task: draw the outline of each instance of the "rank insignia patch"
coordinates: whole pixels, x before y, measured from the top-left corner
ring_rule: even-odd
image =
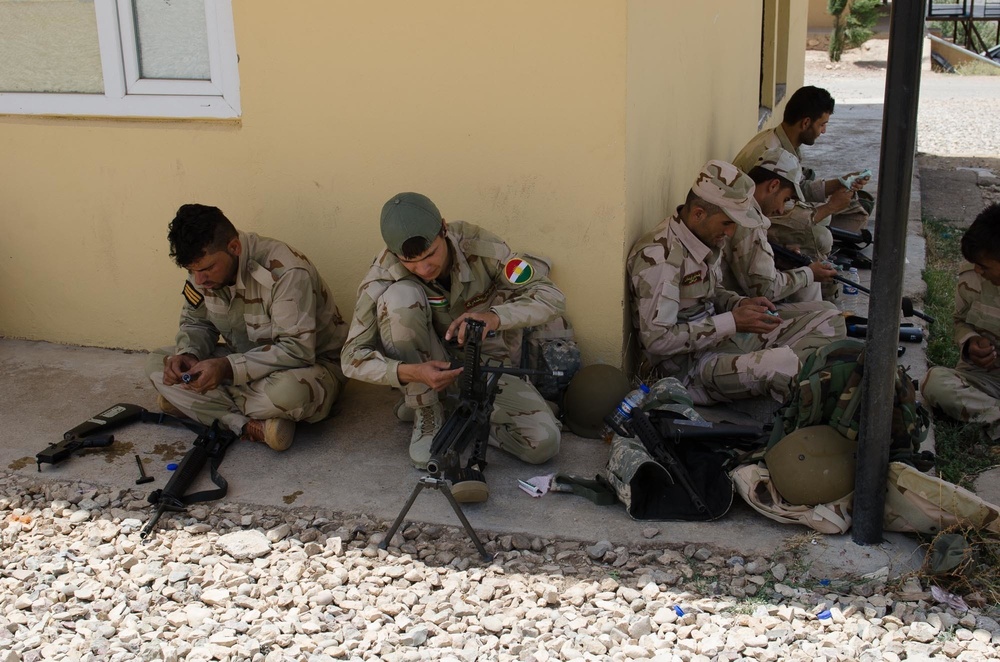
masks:
[[[188,281],[186,281],[182,293],[184,297],[192,308],[197,308],[203,302],[204,296]]]
[[[699,272],[689,274],[682,279],[682,285],[689,285],[700,282],[703,278],[702,274]]]
[[[513,284],[524,284],[529,282],[533,276],[533,270],[530,264],[521,258],[512,258],[505,263],[504,272],[509,282]]]

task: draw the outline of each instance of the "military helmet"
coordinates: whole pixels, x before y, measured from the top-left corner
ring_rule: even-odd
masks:
[[[765,452],[764,460],[774,486],[779,494],[790,504],[811,506],[833,502],[851,493],[854,487],[857,442],[846,437],[827,424],[800,428],[787,435]]]
[[[596,439],[602,438],[604,427],[603,419],[614,410],[631,388],[629,382],[619,369],[607,364],[593,364],[582,368],[574,375],[565,392],[563,403],[564,420],[572,432],[582,437]]]

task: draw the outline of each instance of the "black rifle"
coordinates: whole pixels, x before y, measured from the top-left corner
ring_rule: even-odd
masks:
[[[727,513],[732,501],[732,484],[723,467],[720,453],[701,454],[701,466],[686,466],[677,450],[694,442],[721,442],[728,446],[761,445],[766,431],[760,426],[748,426],[675,419],[655,410],[649,413],[637,408],[632,411],[632,428],[648,453],[668,471],[690,501],[695,511],[686,514],[678,504],[672,507],[679,519],[704,520],[716,519]],[[697,471],[700,478],[699,483],[707,489],[702,490],[692,477],[691,470]]]
[[[51,444],[42,451],[36,454],[36,460],[39,472],[42,463],[49,463],[55,465],[70,457],[76,451],[89,448],[106,447],[115,441],[113,435],[103,433],[140,419],[148,412],[143,408],[133,404],[118,403],[65,432],[61,441]],[[103,434],[93,434],[99,432]]]
[[[460,392],[458,404],[433,439],[427,468],[428,474],[420,478],[402,509],[378,546],[385,550],[420,492],[426,488],[436,488],[444,494],[483,559],[488,562],[493,558],[485,549],[452,493],[452,484],[462,481],[472,480],[485,482],[486,454],[490,430],[490,418],[496,396],[500,392],[499,380],[502,373],[521,376],[540,374],[559,376],[556,372],[549,372],[506,367],[501,365],[483,365],[482,360],[482,344],[484,323],[473,319],[466,319],[464,360],[460,367],[464,369],[459,378]],[[467,463],[462,467],[462,456],[471,445]]]
[[[794,251],[774,242],[769,241],[776,259],[787,263],[794,267],[808,266],[814,261],[810,257]],[[935,321],[933,317],[914,308],[911,298],[903,297],[900,302],[903,315],[907,317],[912,315],[931,323]],[[833,280],[849,285],[870,296],[871,290],[840,275],[834,275]]]
[[[140,538],[145,539],[153,530],[159,519],[166,511],[183,512],[189,504],[222,498],[228,491],[228,482],[217,472],[228,446],[236,439],[236,435],[227,429],[221,428],[217,419],[210,427],[200,426],[201,430],[192,446],[187,452],[163,489],[154,490],[148,497],[148,502],[156,506],[154,514],[140,532]],[[185,494],[201,473],[206,463],[210,463],[210,476],[217,489],[203,491],[192,494]]]

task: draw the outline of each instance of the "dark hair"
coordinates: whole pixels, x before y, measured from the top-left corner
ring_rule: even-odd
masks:
[[[411,260],[416,257],[427,251],[433,242],[439,236],[445,236],[445,229],[443,226],[438,234],[431,240],[421,236],[415,236],[408,239],[401,246],[401,255],[404,259]]]
[[[708,202],[701,198],[691,189],[689,191],[685,201],[685,207],[690,210],[692,206],[697,206],[703,209],[709,217],[722,211],[722,208],[717,205]]]
[[[793,182],[769,169],[759,166],[754,166],[747,174],[753,181],[756,186],[767,182],[771,180],[776,180],[780,181],[783,188],[788,188],[795,192],[795,188]]]
[[[783,123],[791,125],[796,123],[803,119],[808,118],[815,121],[825,113],[833,114],[835,102],[833,98],[827,90],[813,86],[805,86],[798,89],[789,99],[785,107],[783,117]]]
[[[184,268],[200,259],[206,254],[225,250],[228,243],[238,236],[236,229],[218,207],[197,204],[185,204],[178,209],[175,217],[169,225],[168,238],[170,245],[170,255],[178,266]]]
[[[1000,203],[994,203],[985,208],[976,218],[961,239],[961,253],[966,260],[973,263],[984,257],[1000,261]]]

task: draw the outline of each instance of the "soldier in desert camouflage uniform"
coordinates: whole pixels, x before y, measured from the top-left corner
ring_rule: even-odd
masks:
[[[328,288],[309,259],[284,243],[252,233],[238,232],[218,208],[195,204],[183,205],[170,225],[168,237],[175,262],[190,273],[182,292],[184,301],[175,345],[152,352],[146,368],[164,411],[210,424],[216,419],[248,440],[264,442],[276,450],[286,450],[294,439],[295,421],[316,422],[327,417],[346,380],[340,368],[340,351],[348,331]],[[220,335],[226,345],[217,345]]]
[[[451,369],[451,359],[461,359],[461,348],[445,344],[454,340],[463,345],[467,317],[484,322],[486,330],[498,333],[483,342],[483,356],[508,361],[519,351],[522,328],[543,324],[564,312],[565,297],[528,256],[515,255],[502,240],[479,227],[463,222],[446,223],[432,201],[418,193],[398,193],[383,206],[380,231],[386,244],[361,283],[349,335],[341,356],[348,377],[402,389],[405,405],[396,411],[414,410],[414,423],[409,452],[413,464],[422,469],[428,462],[431,442],[445,419],[439,393],[456,381],[461,369]],[[532,384],[504,374],[494,405],[491,442],[528,463],[543,463],[558,453],[561,426]]]
[[[1000,364],[997,360],[997,347],[1000,340],[1000,204],[994,204],[982,211],[962,238],[961,251],[967,262],[962,265],[957,286],[954,320],[954,338],[961,349],[961,357],[956,368],[934,367],[928,371],[921,388],[927,404],[940,410],[950,417],[962,421],[983,424],[991,439],[1000,441]]]
[[[782,246],[795,248],[818,261],[827,260],[833,248],[833,238],[828,226],[858,232],[867,225],[870,211],[861,205],[855,196],[868,195],[859,192],[867,182],[868,178],[855,178],[847,188],[843,183],[849,175],[840,178],[815,179],[811,170],[803,170],[804,176],[800,182],[804,195],[785,212],[770,216],[769,238]],[[795,155],[802,162],[801,144],[812,145],[819,136],[823,134],[834,108],[834,100],[825,89],[807,86],[796,91],[786,104],[782,122],[777,127],[760,132],[733,159],[734,165],[748,173],[765,151],[779,147]],[[833,302],[838,299],[840,291],[833,281],[822,285],[822,297]]]
[[[783,270],[776,269],[773,250],[768,242],[767,232],[770,225],[769,216],[782,213],[789,199],[802,200],[803,194],[798,182],[801,178],[801,169],[795,156],[782,148],[774,148],[764,153],[748,173],[755,185],[752,201],[763,222],[755,227],[737,226],[733,235],[726,243],[722,251],[723,286],[745,296],[763,296],[776,303],[782,301],[815,302],[814,309],[831,305],[823,303],[819,283],[830,281],[837,271],[817,259],[809,266]]]
[[[730,164],[712,160],[702,169],[685,202],[674,215],[638,241],[632,249],[627,262],[634,320],[646,360],[662,375],[678,377],[698,405],[766,395],[783,402],[800,367],[800,358],[834,339],[845,337],[844,321],[836,310],[776,312],[775,305],[763,297],[746,298],[721,287],[720,248],[727,236],[731,236],[737,224],[752,227],[763,223],[752,203],[753,181]]]

